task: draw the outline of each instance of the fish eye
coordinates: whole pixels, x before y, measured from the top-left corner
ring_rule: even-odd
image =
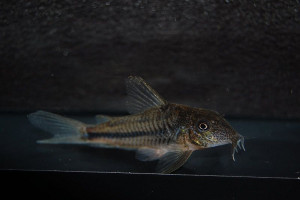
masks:
[[[208,129],[209,128],[208,123],[204,122],[201,121],[200,123],[199,121],[198,128],[200,131],[204,131]]]

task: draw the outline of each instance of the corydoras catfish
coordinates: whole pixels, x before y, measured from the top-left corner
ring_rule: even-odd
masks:
[[[194,151],[226,144],[232,144],[232,157],[234,161],[234,154],[238,147],[244,149],[244,137],[237,133],[221,115],[213,111],[201,108],[195,108],[184,105],[170,103],[165,100],[140,77],[131,76],[126,80],[128,96],[127,107],[130,115],[119,117],[113,117],[101,115],[97,115],[98,124],[87,124],[55,114],[43,111],[38,111],[28,115],[30,122],[37,127],[54,135],[54,138],[38,141],[39,143],[56,144],[81,144],[90,145],[94,147],[109,147],[136,150],[136,158],[142,161],[151,161],[158,160],[157,171],[163,173],[170,173],[176,170],[184,164]]]

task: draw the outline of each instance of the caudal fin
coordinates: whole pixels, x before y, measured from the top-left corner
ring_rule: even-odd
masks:
[[[35,126],[45,131],[53,134],[53,138],[49,139],[43,140],[38,141],[38,143],[58,144],[65,143],[63,144],[70,143],[82,143],[81,137],[86,131],[86,127],[87,125],[81,122],[71,119],[55,114],[48,112],[42,111],[38,111],[28,115],[28,118],[31,123]]]

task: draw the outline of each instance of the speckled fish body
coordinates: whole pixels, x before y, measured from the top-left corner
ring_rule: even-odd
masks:
[[[108,147],[130,149],[136,150],[136,156],[138,160],[146,161],[159,160],[157,167],[157,171],[164,173],[169,173],[174,171],[183,165],[190,156],[193,151],[202,149],[232,143],[232,157],[234,160],[234,154],[237,150],[237,146],[244,149],[244,138],[236,132],[222,116],[214,111],[182,105],[167,102],[140,77],[129,77],[127,81],[127,89],[129,96],[127,104],[130,115],[121,117],[112,117],[100,115],[96,116],[98,120],[98,124],[92,125],[88,125],[81,122],[43,111],[36,112],[29,115],[29,120],[36,126],[54,134],[53,138],[40,141],[40,143],[62,144],[86,144],[98,147]]]
[[[168,130],[175,128],[172,123],[177,119],[173,118],[176,116],[168,116],[159,109],[153,108],[142,113],[123,117],[116,117],[112,118],[107,122],[100,124],[96,126],[87,127],[86,132],[86,138],[90,141],[98,143],[103,143],[115,146],[130,148],[157,147],[163,145],[169,144],[171,142],[175,142],[176,140],[174,133]]]

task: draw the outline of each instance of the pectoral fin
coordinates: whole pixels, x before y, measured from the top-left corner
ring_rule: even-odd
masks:
[[[170,151],[172,152],[168,152],[165,154],[160,158],[156,168],[156,171],[162,173],[170,173],[176,170],[182,166],[188,159],[191,156],[192,152],[193,151]]]
[[[145,148],[141,148],[143,149],[138,149],[136,153],[136,159],[140,160],[141,161],[153,161],[159,159],[166,153],[168,152],[166,150],[162,148],[161,149]]]
[[[158,165],[157,163],[156,171],[162,173],[170,173],[176,170],[182,166],[187,160],[189,158],[193,151],[187,151],[180,149],[179,150],[176,145],[163,148],[146,148],[138,149],[136,153],[136,157],[138,160],[145,161],[151,161],[158,160]]]

